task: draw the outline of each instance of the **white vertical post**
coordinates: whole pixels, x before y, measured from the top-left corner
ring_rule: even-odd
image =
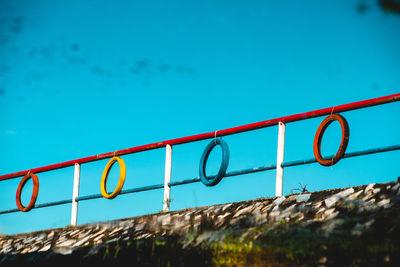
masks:
[[[171,180],[172,160],[172,146],[168,144],[166,146],[166,151],[165,170],[164,188],[163,207],[163,211],[167,213],[170,209],[170,204],[171,200],[170,195],[170,188],[169,184]]]
[[[283,122],[279,122],[278,127],[278,139],[277,152],[276,173],[276,182],[275,195],[278,196],[282,196],[283,186],[283,167],[281,167],[282,162],[283,164],[284,157],[285,137],[285,125]]]
[[[71,224],[72,226],[76,226],[77,222],[78,202],[76,199],[79,195],[79,191],[80,175],[80,165],[77,163],[75,163],[74,174],[73,192],[72,201],[71,220]]]

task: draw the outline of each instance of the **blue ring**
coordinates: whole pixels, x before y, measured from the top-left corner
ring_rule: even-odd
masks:
[[[207,186],[213,186],[219,183],[223,177],[224,177],[228,166],[229,160],[229,149],[227,143],[221,139],[214,139],[208,144],[203,153],[201,157],[199,168],[199,174],[202,182]],[[213,177],[206,177],[205,170],[208,157],[212,150],[216,145],[220,145],[222,150],[222,160],[220,168],[217,175]]]

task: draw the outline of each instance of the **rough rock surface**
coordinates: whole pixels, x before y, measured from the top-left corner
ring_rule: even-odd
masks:
[[[117,220],[14,235],[0,235],[0,264],[9,265],[74,264],[92,264],[101,265],[116,264],[146,266],[323,266],[400,266],[400,184],[395,182],[380,184],[372,184],[341,189],[328,190],[273,198],[265,198],[241,202],[202,207]]]

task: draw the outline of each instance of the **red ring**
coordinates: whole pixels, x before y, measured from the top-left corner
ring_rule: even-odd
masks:
[[[20,182],[17,190],[16,197],[16,203],[19,210],[23,212],[27,212],[31,210],[34,206],[37,199],[39,188],[39,181],[37,175],[36,175],[32,173],[27,173]],[[33,189],[32,196],[30,202],[28,206],[24,207],[21,202],[21,194],[22,190],[26,183],[31,177],[33,181]]]
[[[313,146],[313,150],[315,158],[317,162],[324,166],[331,166],[337,163],[343,156],[347,147],[349,139],[349,127],[347,122],[345,118],[338,114],[332,114],[325,118],[322,122],[317,130],[314,140]],[[321,154],[321,143],[323,135],[327,127],[336,120],[340,123],[342,131],[342,137],[339,149],[337,153],[330,159],[325,159]]]

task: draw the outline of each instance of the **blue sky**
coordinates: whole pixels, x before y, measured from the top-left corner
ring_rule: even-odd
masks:
[[[282,116],[398,93],[400,86],[400,15],[381,10],[376,1],[115,1],[2,1],[0,6],[0,173],[4,174],[159,141],[223,129]],[[395,180],[399,175],[399,151],[342,160],[333,167],[323,167],[316,164],[287,168],[284,172],[284,194],[288,194],[301,183],[311,191],[362,184]],[[259,173],[224,179],[215,187],[210,188],[198,183],[171,188],[171,210],[273,196],[275,188],[275,171]],[[350,125],[348,152],[400,143],[399,102],[386,105],[343,113]],[[162,208],[162,189],[149,192],[122,195],[113,200],[99,199],[79,203],[78,224],[159,212]],[[230,148],[229,171],[276,163],[277,127],[270,128],[224,137]],[[0,216],[0,232],[9,234],[65,226],[70,222],[70,204]],[[147,185],[163,183],[165,149],[123,156],[127,166],[127,176],[124,189]],[[323,117],[286,125],[285,161],[312,158],[312,145],[315,132]],[[39,174],[40,188],[36,204],[72,198],[73,167]],[[198,167],[201,155],[209,140],[177,146],[173,148],[172,181],[198,177]],[[100,179],[107,160],[82,165],[80,196],[100,193]],[[0,210],[15,208],[15,194],[20,178],[0,182]],[[334,154],[339,144],[340,127],[333,123],[324,136],[323,154]],[[217,171],[220,158],[217,149],[210,157],[207,173]],[[114,168],[110,175],[108,187],[115,188],[119,168]],[[29,202],[32,184],[28,183],[22,195],[25,205]]]

